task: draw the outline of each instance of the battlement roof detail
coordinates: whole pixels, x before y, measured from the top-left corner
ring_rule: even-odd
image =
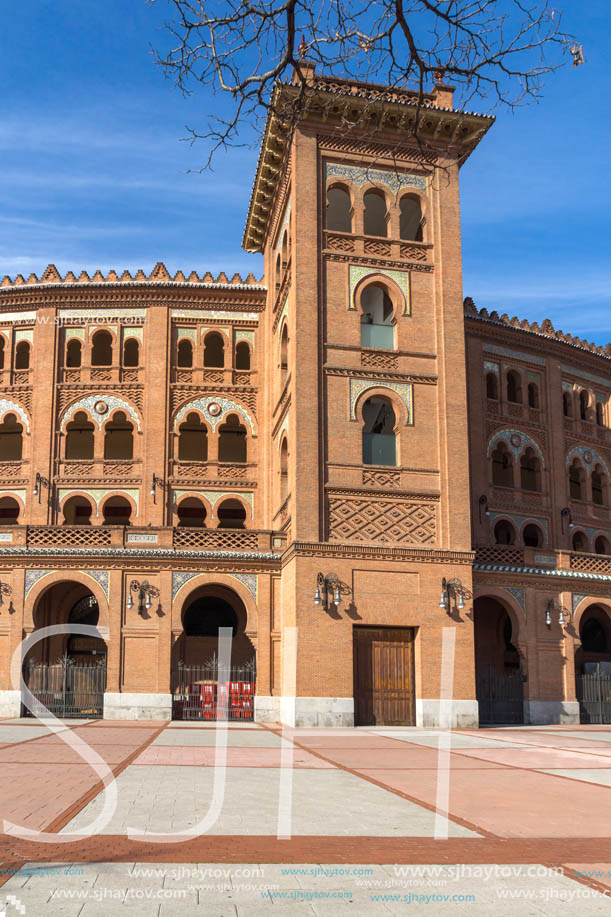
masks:
[[[133,275],[126,269],[120,275],[112,269],[105,274],[98,270],[91,276],[84,270],[77,276],[70,270],[62,277],[55,265],[49,264],[39,279],[35,273],[31,273],[26,280],[20,273],[13,279],[7,275],[0,281],[0,289],[27,286],[67,285],[76,286],[100,284],[155,284],[195,286],[214,289],[229,288],[247,290],[264,290],[265,286],[262,279],[258,281],[251,272],[244,280],[240,274],[236,273],[229,279],[223,271],[215,278],[210,272],[200,275],[194,270],[187,277],[180,269],[172,277],[163,263],[159,261],[148,275],[140,269]]]

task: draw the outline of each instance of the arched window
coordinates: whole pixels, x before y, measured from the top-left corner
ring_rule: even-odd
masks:
[[[541,491],[541,466],[540,461],[533,449],[529,447],[522,454],[520,458],[520,479],[521,489],[531,491]]]
[[[183,338],[178,342],[177,355],[177,366],[181,368],[191,368],[193,365],[193,347],[192,343],[189,339]]]
[[[510,487],[514,487],[513,470],[513,461],[511,453],[505,443],[500,441],[492,453],[492,481],[494,485]]]
[[[496,373],[488,373],[486,376],[486,398],[493,400],[498,400],[498,381]]]
[[[202,501],[194,497],[188,497],[181,501],[177,509],[177,513],[179,521],[178,524],[181,527],[194,527],[201,528],[205,527],[206,509]]]
[[[607,502],[606,496],[607,484],[606,475],[601,465],[597,464],[593,470],[591,476],[592,500],[593,503],[599,505],[605,505]]]
[[[595,538],[595,554],[606,555],[610,554],[609,542],[607,538],[600,535]]]
[[[92,505],[84,496],[75,496],[68,499],[64,505],[63,510],[63,525],[91,525]]]
[[[585,473],[583,467],[577,459],[574,459],[569,469],[569,486],[570,498],[576,500],[585,500]]]
[[[589,397],[589,393],[585,390],[581,390],[579,394],[580,418],[582,420],[587,420],[588,418]]]
[[[126,498],[119,496],[115,496],[107,499],[103,506],[103,524],[108,525],[127,526],[131,524],[132,506]]]
[[[361,346],[384,349],[394,349],[393,304],[386,287],[380,283],[372,283],[365,287],[360,297],[361,311]]]
[[[74,415],[74,419],[66,425],[66,435],[65,458],[69,460],[74,459],[93,459],[94,455],[94,427],[93,422],[89,421],[85,412],[78,412]]]
[[[123,367],[139,367],[139,343],[137,339],[129,338],[124,342],[123,355]]]
[[[201,420],[198,414],[194,413],[189,413],[184,422],[179,426],[178,449],[178,458],[182,461],[190,461],[203,462],[207,461],[208,452],[207,437],[207,427]]]
[[[13,497],[4,497],[0,499],[0,526],[14,525],[18,524],[18,519],[20,512],[20,508],[18,503]]]
[[[121,411],[117,411],[104,427],[104,458],[111,460],[129,460],[133,458],[133,425],[127,418],[126,414]]]
[[[219,427],[218,454],[219,462],[238,463],[247,461],[247,449],[246,430],[244,426],[240,424],[239,416],[231,413],[227,418],[224,424]]]
[[[80,340],[76,339],[71,339],[67,342],[66,351],[66,368],[77,368],[81,367],[82,361],[82,345]]]
[[[565,417],[572,418],[572,394],[566,391],[563,394],[563,413]]]
[[[583,553],[588,552],[589,547],[588,540],[585,534],[581,531],[576,531],[572,537],[572,545],[573,551]]]
[[[280,347],[280,363],[282,387],[285,385],[288,373],[288,329],[285,322],[282,329]]]
[[[286,439],[284,439],[281,446],[280,453],[280,472],[281,502],[283,505],[288,495],[288,448]]]
[[[423,242],[422,214],[421,203],[417,196],[411,195],[404,195],[400,201],[400,239],[403,240]]]
[[[288,261],[288,232],[285,230],[283,237],[282,244],[282,264],[283,270],[287,267]]]
[[[395,429],[396,421],[394,410],[390,401],[380,396],[373,396],[366,400],[363,407],[362,452],[362,460],[364,464],[396,466],[397,462]]]
[[[364,196],[364,235],[386,237],[388,234],[388,229],[386,217],[387,211],[385,195],[380,190],[368,190]]]
[[[515,530],[512,524],[506,520],[501,520],[494,526],[494,531],[495,543],[499,545],[513,545],[515,542]]]
[[[16,346],[15,367],[16,370],[26,370],[30,368],[30,343],[23,341]]]
[[[328,189],[327,196],[326,228],[329,230],[348,233],[352,232],[351,198],[348,192],[343,186],[333,186]]]
[[[528,404],[529,408],[535,409],[539,409],[540,405],[539,396],[539,389],[537,384],[531,381],[528,385]]]
[[[596,405],[596,422],[598,426],[604,426],[604,413],[603,404],[597,400]]]
[[[521,380],[519,375],[515,370],[510,370],[507,374],[507,401],[513,403],[522,403],[522,399]]]
[[[247,371],[251,369],[251,359],[250,348],[247,342],[243,341],[237,344],[236,349],[235,366],[236,370]]]
[[[222,502],[218,510],[217,515],[219,520],[218,525],[219,528],[237,528],[241,529],[245,528],[246,511],[243,505],[236,499],[227,499]]]
[[[4,416],[2,424],[0,424],[0,461],[18,461],[22,459],[23,445],[23,428],[21,424],[17,422],[17,418],[15,414],[10,413]]]
[[[206,335],[204,342],[204,367],[216,368],[220,368],[224,367],[224,344],[222,336],[214,331]]]
[[[104,330],[100,330],[94,334],[92,341],[91,366],[112,366],[112,337],[110,333]]]
[[[0,336],[0,370],[5,369],[5,344],[6,346],[5,338],[2,336]]]
[[[524,545],[528,547],[541,547],[543,543],[543,539],[541,530],[537,525],[530,523],[524,527],[522,535]]]

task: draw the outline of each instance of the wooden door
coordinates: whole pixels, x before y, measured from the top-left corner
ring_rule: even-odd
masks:
[[[415,628],[378,628],[354,627],[354,665],[355,725],[415,725],[413,662],[413,652]]]

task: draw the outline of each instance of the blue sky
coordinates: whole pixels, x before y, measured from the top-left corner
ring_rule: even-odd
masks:
[[[185,100],[153,63],[149,46],[164,41],[158,30],[168,9],[162,0],[151,7],[142,0],[28,0],[0,5],[0,73],[3,103],[0,124],[0,275],[41,273],[50,261],[63,271],[151,268],[160,259],[171,270],[261,274],[261,258],[242,252],[240,245],[257,152],[250,146],[219,155],[213,173],[186,174],[202,165],[203,149],[184,143],[185,125],[201,125],[207,113],[221,102],[198,93]],[[565,15],[565,27],[582,38],[588,63],[579,69],[568,67],[549,79],[540,103],[515,113],[497,110],[497,122],[462,172],[462,207],[464,290],[478,304],[537,320],[550,317],[556,326],[604,344],[611,339],[611,185],[605,175],[610,159],[611,124],[608,114],[611,85],[608,5],[601,1],[557,0]]]

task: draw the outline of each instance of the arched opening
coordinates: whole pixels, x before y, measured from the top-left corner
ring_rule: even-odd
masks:
[[[563,413],[565,417],[570,418],[572,417],[572,396],[569,392],[565,391],[563,394]]]
[[[210,584],[195,590],[185,601],[182,614],[183,630],[173,649],[173,718],[215,720],[226,710],[229,720],[249,720],[253,718],[256,681],[256,659],[253,644],[246,634],[247,614],[244,604],[236,592],[224,585]],[[220,672],[218,660],[219,628],[232,630],[230,672]]]
[[[86,413],[79,411],[74,416],[73,420],[66,425],[65,457],[67,460],[80,459],[85,460],[94,458],[94,425],[88,418]]]
[[[541,547],[543,544],[543,535],[541,529],[535,523],[529,523],[524,527],[522,535],[524,545],[528,547]]]
[[[188,461],[203,462],[207,461],[208,453],[208,449],[207,428],[197,413],[191,412],[187,416],[184,422],[179,426],[178,447],[178,458],[182,461]]]
[[[66,368],[80,368],[82,363],[82,345],[80,340],[76,339],[72,339],[67,342],[66,349]]]
[[[576,695],[579,702],[581,723],[590,724],[611,724],[611,625],[608,608],[600,604],[593,604],[584,611],[580,621],[579,634],[581,643],[575,654]]]
[[[133,425],[127,418],[126,414],[121,411],[117,411],[104,427],[104,458],[110,460],[131,460],[133,457]]]
[[[245,529],[246,509],[238,499],[230,498],[223,501],[220,505],[217,512],[218,521],[218,528]]]
[[[192,342],[188,339],[184,338],[179,340],[177,350],[177,366],[180,368],[192,368],[193,364],[193,347]]]
[[[22,424],[18,423],[16,415],[12,413],[6,414],[0,427],[0,461],[4,462],[9,461],[21,461],[23,450],[23,428]]]
[[[420,199],[416,196],[412,195],[404,195],[400,201],[400,240],[423,242],[422,210]]]
[[[275,268],[276,288],[276,292],[280,289],[282,278],[281,253],[278,253],[276,259]]]
[[[494,531],[495,543],[498,545],[511,545],[515,544],[516,535],[514,526],[507,520],[501,520],[495,524]]]
[[[91,366],[112,366],[112,348],[113,340],[111,334],[103,330],[95,332],[92,341]]]
[[[0,335],[0,370],[3,370],[5,368],[6,350],[6,342],[4,337]]]
[[[585,500],[585,470],[578,460],[574,459],[569,468],[568,474],[569,478],[569,492],[571,500]]]
[[[540,408],[539,393],[539,388],[537,384],[533,382],[528,383],[528,404],[529,408],[538,410]]]
[[[6,526],[17,525],[20,512],[20,507],[18,503],[14,498],[8,496],[0,498],[0,526]]]
[[[520,475],[521,489],[529,491],[541,492],[541,463],[534,449],[528,447],[522,454],[520,458]]]
[[[572,548],[574,552],[585,553],[589,551],[589,543],[587,537],[584,532],[577,530],[579,531],[574,532],[572,538]]]
[[[29,342],[23,341],[18,343],[16,348],[15,363],[15,370],[28,370],[30,367],[30,358],[31,348]]]
[[[187,497],[181,501],[177,508],[178,523],[179,527],[189,527],[201,528],[205,527],[206,509],[202,501],[195,497]]]
[[[503,605],[499,600],[490,596],[482,596],[475,600],[473,609],[476,680],[476,688],[479,711],[480,725],[501,724],[519,724],[523,722],[523,695],[520,656],[515,644],[516,636],[512,619]]]
[[[34,714],[44,715],[43,707],[59,718],[85,717],[90,718],[102,718],[106,682],[106,645],[103,639],[79,634],[60,633],[48,637],[34,646],[26,658],[23,671],[25,683],[35,697]],[[85,585],[72,581],[64,581],[53,585],[39,596],[34,611],[35,631],[52,625],[65,624],[97,626],[100,614],[97,599]],[[26,710],[27,715],[33,714]]]
[[[224,342],[222,336],[215,332],[208,333],[204,340],[204,367],[209,368],[220,368],[224,367]]]
[[[219,427],[218,454],[219,462],[234,463],[243,463],[247,461],[247,447],[246,428],[240,422],[239,417],[235,414],[230,414],[226,419],[225,423]]]
[[[601,427],[605,425],[604,420],[604,410],[603,405],[600,401],[596,401],[596,421],[597,425]]]
[[[591,475],[592,503],[602,506],[607,504],[607,477],[604,470],[600,464],[596,464]]]
[[[397,462],[396,440],[395,433],[396,419],[392,404],[388,399],[378,396],[372,396],[364,402],[362,412],[363,419],[362,436],[362,464],[396,466]]]
[[[522,403],[522,398],[521,379],[519,374],[513,370],[509,370],[506,378],[507,382],[507,401],[513,403]]]
[[[580,420],[588,420],[589,394],[586,390],[581,390],[579,394]]]
[[[364,195],[364,234],[371,236],[387,237],[388,233],[387,218],[387,208],[385,196],[380,190],[369,190]]]
[[[342,186],[335,186],[329,188],[327,192],[327,202],[326,227],[328,230],[348,233],[352,232],[351,198],[347,190]]]
[[[124,342],[123,353],[123,367],[139,367],[139,343],[137,339],[129,338]]]
[[[496,373],[488,373],[486,376],[486,398],[493,400],[498,400],[498,379]]]
[[[494,485],[500,486],[513,487],[514,483],[513,476],[513,459],[511,453],[505,443],[500,441],[492,452],[492,481]]]
[[[361,346],[385,349],[394,349],[393,304],[387,289],[383,284],[376,282],[367,285],[363,290],[360,298],[361,312]]]
[[[91,525],[92,505],[86,498],[80,495],[76,495],[66,500],[63,507],[63,525]]]
[[[103,506],[103,525],[129,526],[131,522],[132,506],[126,498],[119,496],[114,496],[106,500]]]
[[[282,388],[286,384],[288,372],[288,329],[286,324],[284,324],[282,330],[280,344],[280,364]]]
[[[283,270],[286,269],[288,262],[288,233],[286,229],[283,236],[282,245],[282,264]]]
[[[236,349],[235,366],[236,370],[245,371],[249,371],[251,367],[251,356],[249,344],[246,341],[242,341],[237,344]]]
[[[284,439],[281,445],[280,454],[280,477],[281,499],[281,505],[284,504],[288,496],[288,448],[286,439]]]
[[[595,553],[602,555],[608,555],[611,553],[608,539],[604,536],[600,535],[595,538]]]

